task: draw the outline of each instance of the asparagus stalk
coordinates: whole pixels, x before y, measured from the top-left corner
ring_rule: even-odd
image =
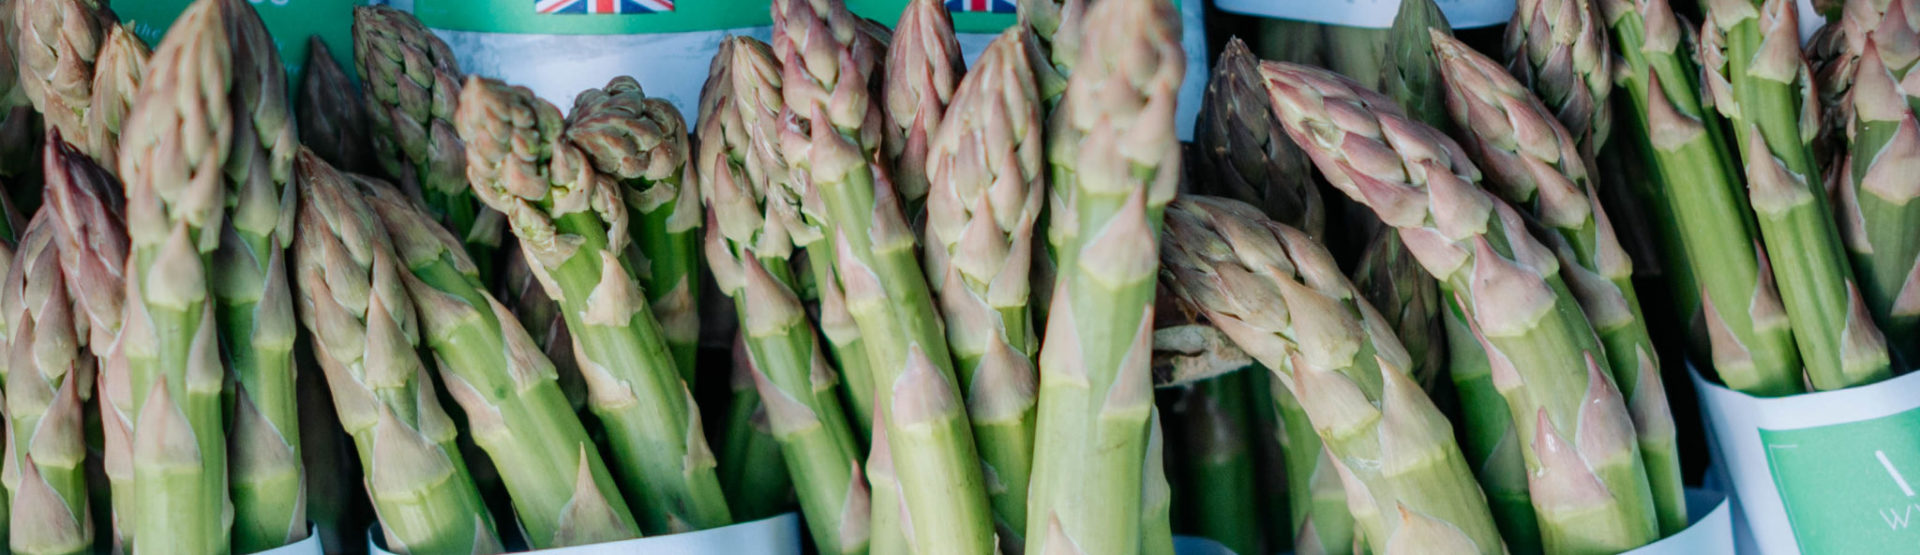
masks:
[[[794,277],[790,262],[794,230],[802,224],[788,191],[748,177],[743,164],[752,154],[739,149],[727,138],[741,133],[742,112],[753,109],[736,96],[741,78],[750,78],[765,49],[742,38],[725,43],[701,102],[712,109],[703,113],[699,162],[703,168],[701,186],[710,211],[705,254],[717,284],[734,300],[751,366],[747,369],[792,478],[815,545],[822,553],[851,554],[869,550],[871,513],[866,480],[862,474],[860,446],[839,399],[836,376],[793,289]]]
[[[8,465],[13,458],[12,453],[13,449],[10,440],[12,434],[10,420],[5,414],[5,408],[4,403],[0,403],[0,429],[6,437],[0,437],[0,444],[4,444],[5,452],[0,454],[4,459],[0,464],[0,482],[6,481],[10,474],[17,474],[17,470]],[[11,519],[10,511],[13,492],[4,487],[0,487],[0,504],[7,508],[0,508],[0,517],[6,517],[9,525],[0,525],[0,540],[5,540],[11,545],[9,530]],[[6,262],[2,263],[10,270],[12,259],[14,254],[12,246],[6,242],[0,240],[0,254],[5,256]],[[4,363],[0,363],[0,368],[4,368]]]
[[[6,406],[11,431],[7,481],[12,497],[9,545],[14,553],[46,554],[87,553],[92,549],[93,529],[84,464],[87,452],[83,408],[92,391],[92,361],[80,348],[73,308],[61,273],[54,238],[59,224],[48,209],[41,210],[23,234],[0,297],[7,329]]]
[[[917,552],[924,553],[991,553],[995,539],[982,472],[944,331],[909,228],[879,151],[882,122],[879,106],[865,79],[877,63],[869,35],[858,33],[858,22],[840,1],[779,0],[775,8],[776,53],[783,61],[786,118],[793,123],[784,131],[783,142],[796,175],[804,175],[809,197],[818,197],[835,256],[811,260],[815,263],[832,263],[845,293],[847,309],[859,329],[873,374],[876,414],[884,414],[906,516],[903,523]]]
[[[912,222],[919,219],[929,191],[928,149],[948,110],[965,69],[951,18],[944,2],[937,0],[912,0],[905,6],[887,48],[880,98],[885,125],[884,147],[907,218]]]
[[[1447,369],[1447,337],[1443,322],[1444,314],[1443,299],[1438,288],[1395,233],[1383,233],[1368,245],[1352,275],[1356,288],[1367,301],[1381,310],[1381,315],[1409,353],[1411,364],[1406,370],[1415,382],[1431,395],[1438,397],[1447,387],[1442,385]],[[1444,402],[1435,399],[1436,405]]]
[[[1176,489],[1183,527],[1192,534],[1217,541],[1237,553],[1258,553],[1259,535],[1253,458],[1250,449],[1248,399],[1244,391],[1249,373],[1263,371],[1253,367],[1245,372],[1232,373],[1199,382],[1176,391],[1166,406],[1168,422],[1181,432],[1174,435],[1175,452],[1182,453],[1183,468],[1178,472],[1186,488]]]
[[[1510,551],[1516,553],[1544,553],[1540,526],[1529,489],[1529,477],[1522,446],[1509,405],[1496,386],[1487,353],[1467,322],[1467,309],[1460,305],[1460,296],[1447,285],[1440,284],[1443,318],[1448,346],[1448,371],[1459,397],[1460,419],[1467,426],[1460,438],[1461,446],[1487,497],[1490,509]]]
[[[975,69],[961,82],[947,120],[933,142],[926,166],[932,189],[927,201],[926,256],[930,284],[938,291],[946,321],[946,333],[984,467],[990,477],[988,488],[1000,540],[1009,551],[1025,544],[1029,480],[1032,469],[1037,378],[1033,358],[1040,348],[1029,305],[1035,227],[1044,199],[1040,105],[1026,45],[1031,31],[1015,26],[994,39],[979,56]]]
[[[232,48],[232,84],[227,92],[233,113],[232,146],[225,163],[227,213],[213,260],[219,271],[209,273],[221,340],[232,376],[234,404],[228,420],[234,513],[233,550],[248,554],[303,540],[309,532],[305,509],[304,472],[299,453],[298,413],[293,352],[297,327],[284,252],[291,243],[296,197],[290,185],[297,142],[282,64],[273,41],[249,1],[221,0]]]
[[[578,349],[577,362],[588,384],[588,406],[604,427],[625,495],[639,504],[642,530],[655,534],[712,528],[732,522],[701,427],[697,407],[677,370],[662,328],[646,304],[625,253],[630,236],[627,203],[612,176],[595,171],[583,142],[602,139],[603,128],[574,129],[582,134],[564,135],[558,111],[529,90],[475,77],[465,85],[454,120],[467,149],[468,176],[482,202],[507,215],[522,248],[551,297],[558,301]],[[652,147],[638,159],[661,160],[634,171],[634,177],[652,184],[675,181],[686,157],[685,140],[669,133],[684,126],[648,129],[629,121],[636,145]]]
[[[1173,195],[1181,172],[1172,123],[1175,95],[1184,71],[1176,17],[1170,2],[1104,2],[1089,9],[1084,30],[1087,34],[1058,115],[1051,122],[1048,157],[1053,167],[1054,204],[1050,231],[1056,238],[1058,276],[1040,358],[1041,382],[1033,481],[1030,490],[1028,553],[1077,548],[1088,553],[1159,552],[1167,548],[1129,532],[1142,516],[1142,455],[1152,431],[1147,351],[1150,346],[1157,254],[1154,245],[1162,210]]]
[[[126,24],[115,24],[109,31],[96,59],[91,88],[92,94],[84,123],[88,130],[88,142],[81,146],[89,156],[110,170],[117,168],[121,132],[146,69],[150,53],[146,44]]]
[[[844,293],[834,268],[832,240],[823,233],[825,208],[819,195],[808,195],[807,174],[791,172],[782,143],[784,100],[782,67],[770,45],[747,37],[736,37],[726,40],[726,52],[731,52],[729,82],[744,133],[728,133],[726,138],[752,187],[762,192],[769,207],[768,220],[778,222],[790,240],[777,240],[777,234],[763,234],[768,240],[753,246],[762,257],[775,256],[786,243],[805,248],[807,269],[818,291],[819,329],[827,339],[832,362],[841,371],[843,396],[857,431],[865,438],[872,428],[874,380],[859,329],[847,309]]]
[[[353,28],[356,68],[367,91],[367,114],[375,155],[387,174],[396,177],[407,191],[423,199],[437,221],[455,231],[479,265],[482,275],[492,279],[493,257],[501,242],[504,222],[496,215],[492,215],[472,196],[467,181],[466,158],[453,121],[461,93],[463,75],[449,47],[408,12],[385,6],[356,7]]]
[[[739,520],[757,519],[788,508],[796,493],[779,444],[772,433],[771,422],[754,380],[755,370],[743,335],[736,334],[729,384],[732,395],[724,430],[719,463],[720,481]],[[716,205],[714,181],[724,176],[732,184],[744,180],[745,163],[753,154],[733,84],[734,50],[752,39],[731,37],[722,41],[709,67],[709,75],[701,92],[698,121],[700,125],[692,161],[700,178],[698,184],[702,197],[717,210],[721,205],[758,208],[759,204],[738,204],[748,196],[734,197],[728,202]],[[789,225],[798,225],[796,209],[782,199],[771,201],[779,212],[759,220],[742,214],[739,223],[764,222],[745,234],[770,240],[756,244],[787,257],[793,252]],[[708,241],[726,231],[740,232],[711,224],[708,228]],[[766,190],[749,187],[745,189],[731,188],[729,192],[766,194]]]
[[[536,549],[607,542],[636,537],[640,529],[595,446],[558,387],[551,364],[504,306],[487,293],[461,243],[433,221],[426,211],[384,183],[360,181],[356,183],[384,225],[407,275],[400,276],[419,313],[423,343],[433,351],[440,380],[466,415],[466,428],[499,470],[529,543]]]
[[[73,302],[75,328],[91,355],[98,383],[103,469],[109,482],[111,519],[95,524],[113,533],[111,546],[126,547],[131,517],[126,508],[133,502],[131,454],[131,393],[122,329],[125,296],[124,270],[130,241],[125,223],[122,185],[109,172],[62,139],[52,138],[44,155],[43,172],[47,180],[46,205],[56,227],[53,235],[63,277]]]
[[[10,179],[8,186],[13,197],[27,207],[38,207],[40,190],[27,178],[33,164],[39,120],[22,83],[25,79],[17,55],[21,28],[14,5],[0,6],[0,176]]]
[[[1920,241],[1913,232],[1920,227],[1920,187],[1900,166],[1920,155],[1920,122],[1914,108],[1920,101],[1898,84],[1913,68],[1913,55],[1898,52],[1917,43],[1915,33],[1907,22],[1904,2],[1894,2],[1880,28],[1884,29],[1868,39],[1852,83],[1850,163],[1838,168],[1848,178],[1837,187],[1837,214],[1855,270],[1860,274],[1864,305],[1881,326],[1904,369],[1920,363]],[[1893,48],[1881,47],[1879,37],[1887,37]],[[1906,64],[1897,70],[1888,62]]]
[[[1483,495],[1453,437],[1446,418],[1404,371],[1412,362],[1383,319],[1340,274],[1329,253],[1301,232],[1264,220],[1247,205],[1203,197],[1190,197],[1171,205],[1163,246],[1163,279],[1174,294],[1193,305],[1247,352],[1278,372],[1279,381],[1295,395],[1325,446],[1347,492],[1348,505],[1373,551],[1392,552],[1410,547],[1441,552],[1502,553],[1504,549]]]
[[[1451,125],[1446,116],[1447,98],[1441,82],[1440,69],[1433,46],[1433,35],[1453,36],[1452,29],[1438,5],[1433,0],[1414,0],[1401,3],[1388,37],[1387,50],[1382,65],[1379,90],[1400,104],[1407,113],[1423,123],[1445,131]]]
[[[743,340],[736,339],[734,348],[729,387],[732,392],[723,444],[719,456],[719,470],[722,486],[733,509],[743,521],[766,518],[789,510],[796,500],[796,492],[779,444],[775,438],[770,417],[754,383],[755,369]]]
[[[1243,408],[1245,445],[1250,457],[1252,483],[1242,484],[1239,495],[1246,495],[1254,502],[1253,547],[1245,552],[1265,553],[1284,550],[1283,545],[1291,545],[1293,522],[1290,513],[1290,492],[1286,485],[1286,455],[1281,448],[1282,429],[1269,385],[1269,373],[1215,327],[1194,321],[1191,315],[1172,317],[1177,311],[1166,308],[1171,295],[1160,293],[1157,297],[1156,317],[1160,319],[1153,341],[1153,371],[1155,387],[1192,386],[1232,374],[1242,375],[1245,383],[1237,384],[1240,400],[1222,399],[1217,401],[1222,406],[1237,404]],[[1188,527],[1199,526],[1203,530],[1212,525],[1205,517],[1183,522]],[[1180,501],[1181,489],[1175,488],[1176,506],[1187,506],[1195,501]],[[1189,474],[1185,478],[1191,484],[1204,477]],[[1207,497],[1198,502],[1213,503]]]
[[[1708,3],[1708,17],[1702,31],[1700,53],[1716,108],[1731,121],[1745,166],[1751,201],[1789,320],[1806,366],[1807,377],[1816,390],[1829,390],[1876,382],[1892,376],[1886,340],[1872,320],[1846,258],[1840,236],[1820,186],[1823,175],[1809,143],[1817,130],[1818,107],[1810,92],[1810,72],[1798,47],[1797,19],[1793,2],[1768,0],[1758,5],[1747,0],[1717,0]]]
[[[19,73],[18,86],[35,109],[41,113],[46,127],[59,130],[68,141],[82,145],[91,144],[91,130],[85,123],[92,104],[92,90],[96,61],[116,18],[104,3],[91,0],[14,0],[10,7],[17,28],[13,41]]]
[[[1020,23],[1030,29],[1035,38],[1030,56],[1034,63],[1037,87],[1049,110],[1056,106],[1063,97],[1067,77],[1080,57],[1079,50],[1082,43],[1082,27],[1088,6],[1087,0],[1018,0],[1017,5]]]
[[[1681,49],[1685,35],[1667,0],[1608,0],[1602,5],[1624,68],[1616,73],[1632,109],[1626,121],[1648,142],[1642,148],[1658,172],[1658,187],[1650,188],[1666,239],[1673,297],[1694,331],[1689,341],[1695,356],[1711,362],[1714,371],[1728,387],[1755,395],[1776,396],[1803,390],[1798,349],[1759,242],[1735,157],[1726,148],[1719,121],[1706,111],[1692,57]]]
[[[235,76],[225,0],[202,0],[185,9],[157,48],[123,131],[119,173],[126,180],[128,232],[132,240],[128,266],[124,341],[132,430],[133,499],[121,515],[131,518],[132,551],[228,552],[234,509],[228,497],[228,456],[221,395],[225,372],[219,353],[207,268],[220,239],[226,192],[222,173],[233,144],[225,139],[233,134],[237,110],[227,89]]]
[[[454,442],[459,430],[442,408],[419,355],[418,319],[402,279],[398,258],[377,217],[354,185],[310,150],[302,150],[297,159],[301,200],[296,238],[298,301],[302,323],[311,331],[312,346],[343,426],[352,436],[363,467],[370,473],[365,481],[389,549],[409,553],[493,553],[503,551],[488,512]]]
[[[1853,118],[1853,104],[1850,93],[1868,35],[1882,25],[1885,13],[1897,3],[1883,0],[1836,1],[1840,8],[1803,43],[1803,50],[1809,64],[1819,104],[1819,131],[1814,140],[1815,154],[1822,163],[1838,165],[1850,146],[1846,126]]]
[[[1395,226],[1423,267],[1462,297],[1470,324],[1488,352],[1494,382],[1508,402],[1518,428],[1529,473],[1529,487],[1548,551],[1625,551],[1658,538],[1655,508],[1627,404],[1597,358],[1605,355],[1592,327],[1579,309],[1550,250],[1527,234],[1518,212],[1477,187],[1478,172],[1460,146],[1433,129],[1406,119],[1387,99],[1331,72],[1282,63],[1262,65],[1276,109],[1292,137],[1306,149],[1337,189],[1374,210],[1386,224]]]
[[[296,106],[301,142],[330,164],[344,171],[362,173],[374,171],[377,167],[371,148],[365,102],[345,71],[337,62],[324,41],[316,34],[307,39],[307,53]]]
[[[697,289],[700,211],[693,167],[688,166],[689,147],[685,122],[668,100],[647,97],[636,80],[621,75],[602,89],[588,89],[579,94],[567,120],[566,138],[579,148],[597,171],[617,181],[630,213],[628,235],[635,241],[645,265],[636,271],[650,308],[659,321],[680,376],[689,385],[693,384],[699,329],[698,304],[694,294]]]
[[[501,261],[506,301],[517,320],[535,341],[537,345],[555,366],[557,382],[573,410],[577,413],[585,411],[587,392],[585,380],[577,364],[573,340],[560,313],[560,308],[546,293],[524,252],[517,248],[503,249]]]
[[[1435,33],[1434,42],[1442,63],[1451,113],[1469,152],[1487,169],[1487,182],[1496,195],[1520,208],[1548,231],[1538,235],[1561,261],[1562,274],[1604,346],[1606,364],[1632,415],[1663,535],[1680,532],[1688,522],[1671,409],[1667,406],[1658,358],[1632,283],[1632,263],[1616,236],[1592,186],[1579,143],[1534,96],[1498,64],[1452,38]]]
[[[1524,0],[1519,2],[1506,30],[1505,49],[1506,68],[1539,98],[1579,144],[1579,151],[1591,156],[1607,141],[1612,123],[1613,54],[1606,26],[1592,0]]]
[[[1200,193],[1238,199],[1259,207],[1267,216],[1319,236],[1324,232],[1326,215],[1319,191],[1311,176],[1311,165],[1304,153],[1286,136],[1275,118],[1258,74],[1258,59],[1238,37],[1229,39],[1214,67],[1202,104],[1194,144],[1200,155],[1194,158],[1195,187]]]
[[[907,533],[909,515],[892,455],[892,443],[888,440],[887,415],[882,412],[875,414],[876,420],[866,470],[871,485],[870,509],[872,517],[870,528],[870,552],[878,555],[914,553],[912,540]]]

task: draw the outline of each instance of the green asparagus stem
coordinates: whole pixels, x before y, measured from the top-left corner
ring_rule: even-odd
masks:
[[[116,24],[110,29],[100,50],[94,66],[91,98],[85,121],[88,132],[88,142],[82,146],[87,154],[108,170],[117,169],[121,129],[132,107],[132,102],[144,75],[150,53],[146,44],[135,35],[131,28],[123,24]]]
[[[1810,72],[1798,47],[1797,20],[1793,3],[1782,0],[1715,0],[1707,3],[1708,17],[1702,31],[1700,52],[1715,107],[1730,120],[1746,169],[1750,197],[1767,254],[1810,381],[1816,390],[1831,390],[1870,383],[1892,377],[1886,341],[1871,318],[1845,256],[1840,234],[1820,188],[1823,175],[1809,143],[1817,131],[1818,100],[1810,95]]]
[[[937,0],[911,0],[904,9],[888,47],[884,64],[881,100],[885,134],[883,144],[908,221],[919,221],[928,192],[928,148],[941,124],[965,69],[951,18],[944,2]]]
[[[1030,31],[1016,26],[996,37],[979,56],[976,67],[960,84],[947,120],[933,141],[926,166],[932,189],[927,201],[926,258],[930,283],[938,292],[946,322],[945,328],[983,464],[990,477],[988,490],[1003,550],[1016,551],[1025,544],[1029,480],[1032,469],[1037,379],[1033,358],[1040,349],[1029,303],[1035,227],[1045,194],[1039,99],[1028,56]]]
[[[18,86],[35,109],[41,113],[46,127],[59,130],[68,142],[80,145],[91,144],[91,128],[85,124],[92,104],[94,73],[99,54],[116,19],[105,3],[92,0],[14,0],[6,9],[12,9],[16,36],[12,37],[19,74]]]
[[[881,156],[881,110],[865,78],[878,63],[872,36],[859,32],[859,21],[838,0],[782,0],[775,2],[775,52],[784,65],[785,128],[782,140],[798,181],[807,187],[807,197],[818,197],[816,216],[832,238],[833,256],[813,258],[812,264],[834,264],[849,312],[860,333],[873,373],[876,415],[885,415],[909,538],[919,554],[992,552],[994,536],[986,488],[942,325],[909,227]]]
[[[1017,4],[1020,23],[1033,31],[1034,46],[1028,57],[1033,60],[1038,90],[1050,112],[1062,99],[1067,77],[1080,57],[1079,50],[1082,43],[1082,27],[1088,5],[1087,0],[1018,0]]]
[[[636,537],[640,531],[602,458],[558,387],[552,366],[506,308],[487,293],[461,243],[434,222],[427,212],[384,183],[356,183],[385,226],[407,275],[401,277],[419,313],[423,342],[432,350],[441,381],[466,415],[466,428],[499,470],[529,543],[536,549],[607,542]]]
[[[1240,38],[1230,38],[1215,64],[1200,111],[1194,144],[1200,155],[1194,158],[1197,192],[1237,199],[1255,205],[1270,217],[1319,237],[1324,232],[1326,215],[1317,185],[1312,181],[1310,160],[1284,133],[1274,116],[1258,73],[1258,60]]]
[[[222,0],[232,49],[232,83],[227,92],[233,113],[232,146],[225,163],[227,215],[213,262],[220,271],[209,273],[221,341],[232,377],[234,402],[228,421],[232,496],[234,507],[233,550],[242,553],[256,552],[303,540],[310,531],[305,513],[304,471],[299,453],[297,399],[293,353],[297,326],[286,269],[285,251],[291,242],[296,197],[290,184],[297,142],[283,67],[272,39],[250,3],[244,0]]]
[[[1442,62],[1449,106],[1467,149],[1487,172],[1488,188],[1535,219],[1547,232],[1538,235],[1560,260],[1564,278],[1603,344],[1607,365],[1631,413],[1650,482],[1663,535],[1675,533],[1687,527],[1688,520],[1671,409],[1667,406],[1658,358],[1632,283],[1632,265],[1594,191],[1579,143],[1534,96],[1498,64],[1456,40],[1435,33],[1434,42]]]
[[[1506,67],[1518,80],[1535,93],[1579,144],[1579,151],[1591,156],[1607,141],[1612,124],[1613,52],[1606,27],[1593,0],[1522,0],[1507,27],[1504,57],[1507,61]]]
[[[773,433],[770,417],[754,383],[754,368],[744,342],[736,340],[729,386],[732,392],[719,460],[719,476],[731,507],[741,521],[757,520],[788,511],[795,502],[796,492],[779,443]]]
[[[227,30],[231,16],[229,0],[200,0],[181,13],[154,54],[122,135],[120,174],[126,181],[128,230],[133,242],[127,262],[125,337],[132,442],[133,498],[121,517],[131,517],[132,551],[227,553],[234,509],[228,497],[228,456],[221,393],[226,376],[219,351],[206,267],[220,241],[226,194],[223,177],[237,115],[228,88],[236,75]]]
[[[698,303],[694,293],[698,288],[700,211],[693,171],[687,164],[689,149],[685,121],[667,100],[647,97],[636,80],[621,75],[602,89],[587,89],[577,96],[567,121],[566,138],[579,148],[598,172],[618,181],[630,214],[628,232],[646,263],[636,272],[650,308],[659,321],[680,376],[690,387],[693,383],[699,331]]]
[[[1920,240],[1912,232],[1920,227],[1920,187],[1902,166],[1920,157],[1920,122],[1915,111],[1920,99],[1898,83],[1913,72],[1915,58],[1911,53],[1920,41],[1906,16],[1915,6],[1895,0],[1877,30],[1868,38],[1852,81],[1850,163],[1836,168],[1848,177],[1837,188],[1837,217],[1861,285],[1862,301],[1884,331],[1901,368],[1911,369],[1920,364]]]
[[[1167,549],[1157,538],[1127,532],[1140,524],[1145,503],[1143,458],[1153,429],[1148,365],[1158,254],[1155,247],[1162,209],[1175,193],[1181,171],[1172,119],[1177,89],[1185,71],[1172,4],[1147,0],[1098,3],[1087,12],[1084,42],[1059,110],[1050,121],[1048,157],[1054,191],[1049,225],[1058,269],[1040,362],[1042,368],[1033,480],[1030,490],[1027,552],[1157,553]]]
[[[1180,493],[1185,498],[1176,504],[1190,533],[1220,542],[1236,553],[1258,553],[1259,534],[1253,460],[1250,450],[1248,399],[1244,391],[1249,373],[1265,370],[1250,367],[1246,372],[1233,373],[1203,381],[1177,392],[1166,413],[1169,423],[1181,432],[1175,435],[1175,452],[1182,453],[1185,465],[1181,482],[1189,487]]]
[[[304,74],[301,78],[296,108],[301,143],[316,152],[321,158],[342,171],[361,173],[370,173],[378,167],[372,152],[364,98],[318,35],[308,37]]]
[[[1338,189],[1372,209],[1397,230],[1424,267],[1463,298],[1469,322],[1487,350],[1495,384],[1506,399],[1518,427],[1529,472],[1529,488],[1548,552],[1625,551],[1658,538],[1655,508],[1627,404],[1598,360],[1605,352],[1560,274],[1553,252],[1527,234],[1518,212],[1478,187],[1479,171],[1467,160],[1464,149],[1435,130],[1407,119],[1386,99],[1328,71],[1269,62],[1262,67],[1278,113],[1290,132]]]
[[[471,194],[465,168],[467,160],[453,123],[464,77],[449,47],[409,13],[387,6],[356,7],[353,27],[355,64],[368,96],[367,113],[375,154],[386,173],[398,179],[406,191],[423,199],[435,218],[461,238],[487,278],[491,281],[494,252],[501,246],[503,222],[497,214],[491,214]]]
[[[1488,504],[1510,552],[1523,554],[1544,553],[1541,531],[1529,490],[1527,465],[1509,405],[1496,386],[1486,352],[1467,321],[1467,310],[1460,306],[1458,293],[1443,284],[1440,289],[1449,357],[1448,371],[1459,399],[1460,419],[1466,426],[1460,439],[1462,449],[1488,499]]]
[[[1452,36],[1453,32],[1443,13],[1433,0],[1402,1],[1390,32],[1380,78],[1380,90],[1400,104],[1407,113],[1423,123],[1445,131],[1452,126],[1446,115],[1446,92],[1441,82],[1440,67],[1431,37],[1435,35]]]
[[[94,523],[96,527],[112,534],[111,546],[126,547],[131,518],[125,509],[133,501],[130,420],[131,389],[127,383],[127,362],[121,335],[125,293],[124,273],[129,243],[124,217],[123,188],[118,180],[79,151],[79,147],[54,138],[45,153],[43,171],[47,181],[46,205],[57,226],[53,236],[60,259],[60,268],[76,313],[75,328],[91,355],[97,377],[104,471],[108,478],[112,510],[107,521]]]
[[[296,234],[298,306],[343,427],[352,435],[363,467],[370,473],[365,480],[389,550],[410,553],[496,553],[503,549],[479,493],[456,446],[457,427],[442,409],[419,353],[419,326],[394,248],[378,218],[354,185],[310,150],[302,150],[297,161],[301,202]]]
[[[1387,553],[1415,545],[1418,549],[1451,552],[1501,553],[1505,551],[1483,496],[1445,418],[1404,371],[1412,362],[1383,319],[1341,275],[1330,254],[1303,233],[1265,220],[1247,205],[1203,197],[1189,197],[1171,205],[1163,246],[1163,280],[1174,294],[1191,304],[1263,365],[1278,369],[1280,382],[1295,395],[1326,449],[1346,491],[1348,505],[1373,551]]]
[[[1658,186],[1649,188],[1665,236],[1672,297],[1693,331],[1689,343],[1696,360],[1709,361],[1719,378],[1730,388],[1761,396],[1787,395],[1803,390],[1799,356],[1792,330],[1773,284],[1773,272],[1760,249],[1737,160],[1726,148],[1719,120],[1706,110],[1691,55],[1681,49],[1685,35],[1667,0],[1606,0],[1602,5],[1624,68],[1616,73],[1632,110],[1623,122],[1636,128],[1634,135],[1648,140],[1642,148],[1658,172]]]
[[[791,173],[782,143],[782,114],[785,109],[782,68],[770,45],[745,37],[729,38],[731,88],[744,133],[727,133],[727,140],[753,189],[762,191],[769,210],[765,218],[782,226],[779,231],[762,235],[766,240],[752,246],[760,257],[778,256],[787,243],[806,249],[807,269],[818,291],[819,329],[827,339],[832,362],[841,371],[843,396],[856,430],[864,439],[870,432],[874,406],[874,380],[859,329],[848,312],[843,291],[832,264],[833,252],[832,242],[824,233],[819,195],[808,197],[805,174]],[[778,238],[783,232],[789,239]]]
[[[83,407],[91,393],[93,361],[79,346],[74,311],[61,273],[54,238],[59,223],[48,208],[43,208],[23,234],[0,295],[0,312],[4,312],[7,333],[6,406],[10,436],[7,484],[11,494],[10,548],[13,552],[28,554],[77,554],[91,552],[94,527],[91,517],[84,461],[87,452]]]
[[[610,175],[596,172],[581,138],[564,135],[557,108],[535,97],[529,90],[475,77],[465,85],[454,120],[466,148],[468,177],[482,201],[506,215],[549,295],[557,300],[578,346],[577,362],[588,384],[588,405],[606,431],[624,493],[641,507],[642,529],[650,533],[689,531],[725,525],[732,521],[700,423],[699,413],[669,351],[662,326],[654,318],[623,254],[630,236],[626,196]],[[684,138],[634,125],[626,129],[660,133],[635,144],[654,146],[643,158],[679,159],[645,166],[634,177],[651,182],[676,181],[686,155]]]
[[[0,6],[0,176],[8,179],[8,193],[29,210],[39,206],[39,191],[28,175],[34,163],[40,120],[23,85],[26,69],[19,67],[18,52],[22,30],[13,5]]]
[[[557,382],[574,411],[579,414],[586,409],[587,387],[576,360],[572,337],[561,314],[558,304],[549,297],[527,259],[525,252],[517,248],[504,249],[501,253],[506,301],[516,318],[534,339],[537,345],[555,366]]]
[[[703,97],[701,144],[697,159],[703,169],[701,187],[710,208],[706,256],[718,286],[734,299],[751,365],[748,372],[788,468],[814,543],[823,554],[864,554],[869,548],[871,520],[867,484],[861,473],[860,447],[839,397],[836,376],[793,289],[794,278],[790,263],[794,230],[803,225],[788,191],[751,178],[744,164],[754,156],[730,138],[743,132],[742,112],[757,109],[738,96],[742,79],[753,79],[767,49],[747,38],[724,42]]]
[[[1437,396],[1445,389],[1448,349],[1444,324],[1443,298],[1438,288],[1395,233],[1382,233],[1364,251],[1357,266],[1351,274],[1356,287],[1367,301],[1381,310],[1383,317],[1408,352],[1412,363],[1407,372],[1430,396]]]

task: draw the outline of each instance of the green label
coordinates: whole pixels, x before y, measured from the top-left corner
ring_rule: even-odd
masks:
[[[414,13],[429,27],[449,30],[536,34],[639,34],[707,31],[771,25],[770,2],[764,0],[414,0]]]
[[[256,9],[273,38],[291,82],[296,82],[306,61],[308,37],[319,34],[337,61],[353,76],[351,30],[353,7],[367,4],[366,0],[249,0]],[[131,24],[136,34],[151,46],[156,45],[177,16],[193,0],[114,0],[111,5],[118,16]]]
[[[1795,430],[1759,430],[1776,487],[1801,551],[1808,554],[1873,553],[1920,553],[1920,486],[1920,408],[1876,419]]]

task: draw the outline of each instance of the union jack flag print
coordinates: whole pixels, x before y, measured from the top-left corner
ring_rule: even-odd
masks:
[[[950,12],[1012,13],[1017,13],[1017,8],[1012,0],[945,0],[945,4]]]
[[[642,14],[674,11],[675,0],[534,0],[535,9],[538,14]]]

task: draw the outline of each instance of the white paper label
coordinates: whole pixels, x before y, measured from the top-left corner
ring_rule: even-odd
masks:
[[[801,543],[798,513],[787,513],[775,517],[700,531],[581,546],[540,550],[526,552],[553,555],[624,555],[638,553],[654,553],[684,555],[801,555]],[[369,531],[369,552],[374,555],[396,555],[380,547],[377,533]]]
[[[1777,398],[1757,398],[1708,382],[1695,371],[1693,375],[1714,458],[1723,482],[1730,484],[1737,501],[1736,533],[1750,536],[1755,552],[1764,555],[1811,553],[1887,553],[1920,551],[1920,372],[1865,386]]]
[[[1400,0],[1215,0],[1215,5],[1222,10],[1249,15],[1352,27],[1375,28],[1390,28],[1399,8]],[[1510,21],[1515,5],[1514,0],[1436,0],[1453,28],[1464,29],[1501,25]]]

